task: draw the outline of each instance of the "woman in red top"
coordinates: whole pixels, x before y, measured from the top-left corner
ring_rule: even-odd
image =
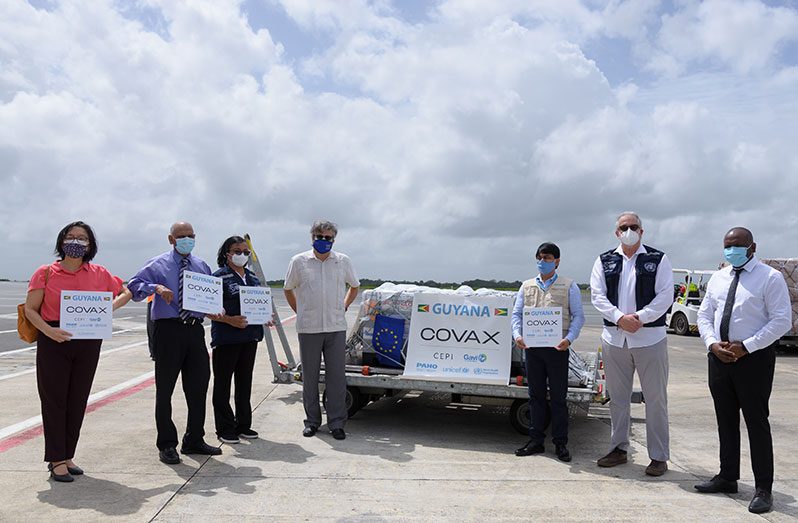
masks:
[[[45,456],[51,476],[57,481],[69,482],[84,472],[72,461],[98,361],[102,340],[71,339],[71,333],[59,328],[61,291],[109,291],[114,294],[113,309],[121,307],[130,300],[131,294],[120,279],[101,266],[89,263],[97,253],[97,242],[93,231],[86,223],[79,221],[65,226],[58,235],[55,250],[59,258],[56,262],[41,267],[31,276],[25,307],[25,313],[30,322],[39,329],[36,357],[38,389],[41,401],[45,446]]]

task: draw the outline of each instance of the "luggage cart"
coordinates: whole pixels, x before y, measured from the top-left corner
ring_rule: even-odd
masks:
[[[451,395],[453,403],[471,402],[467,398],[495,398],[506,399],[510,403],[509,412],[510,423],[519,433],[528,434],[530,425],[529,397],[526,378],[522,375],[514,376],[512,381],[505,385],[468,383],[427,379],[410,378],[402,375],[399,369],[380,367],[347,365],[346,370],[347,393],[346,402],[349,418],[370,403],[385,397],[392,397],[414,391],[424,392],[447,393]],[[598,353],[576,353],[577,357],[589,359],[595,376],[584,386],[568,388],[567,398],[570,415],[574,417],[587,414],[590,404],[594,402],[604,402],[604,383],[600,368],[600,361]],[[323,383],[324,377],[323,371],[319,380]]]

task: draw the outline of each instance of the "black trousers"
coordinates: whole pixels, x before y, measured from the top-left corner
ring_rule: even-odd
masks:
[[[252,408],[250,402],[253,372],[258,341],[244,343],[220,345],[214,348],[212,360],[214,378],[213,403],[216,432],[218,436],[226,435],[230,436],[239,435],[243,430],[251,429],[252,415]],[[230,405],[230,392],[233,379],[235,384],[234,400],[235,406],[235,414]]]
[[[553,348],[530,348],[525,351],[527,376],[529,389],[531,422],[530,427],[530,438],[537,443],[543,443],[545,436],[544,431],[547,406],[547,381],[551,407],[551,431],[552,439],[555,445],[567,445],[568,421],[568,411],[566,399],[568,386],[569,351],[559,351]]]
[[[186,325],[174,320],[156,320],[153,334],[155,363],[156,404],[155,411],[157,434],[156,444],[159,450],[176,447],[178,442],[177,430],[172,420],[172,409],[171,400],[178,376],[182,374],[182,385],[188,409],[187,426],[182,442],[184,446],[191,447],[203,442],[206,411],[206,398],[210,375],[209,358],[205,342],[205,334],[202,324]]]
[[[752,465],[756,487],[771,491],[774,473],[772,438],[768,419],[769,413],[768,405],[773,383],[775,364],[775,350],[772,346],[754,352],[741,358],[735,363],[722,363],[714,354],[710,353],[708,367],[709,385],[714,404],[718,426],[720,449],[720,477],[729,480],[738,480],[740,475],[740,411],[742,411],[748,432]]]
[[[150,358],[154,360],[154,322],[151,318],[151,312],[153,305],[153,301],[148,301],[146,311],[146,328],[148,340],[148,346],[149,354]]]
[[[36,369],[38,390],[41,402],[45,448],[44,460],[50,462],[63,461],[74,457],[86,408],[98,361],[102,340],[74,340],[57,343],[40,332],[37,340]]]

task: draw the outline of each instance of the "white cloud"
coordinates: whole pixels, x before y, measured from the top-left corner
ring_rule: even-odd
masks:
[[[651,243],[672,252],[678,265],[711,265],[718,259],[718,242],[726,228],[743,222],[762,234],[760,248],[796,245],[797,229],[780,230],[797,192],[784,174],[794,172],[798,163],[790,138],[796,134],[795,69],[775,64],[775,51],[788,37],[773,37],[760,64],[648,81],[643,71],[630,71],[631,82],[611,86],[597,62],[584,55],[584,43],[603,38],[627,39],[640,49],[658,49],[681,72],[712,55],[736,65],[737,57],[722,55],[708,35],[695,53],[670,41],[674,20],[684,16],[692,38],[718,30],[696,4],[666,16],[660,36],[654,2],[505,2],[447,1],[430,11],[424,22],[402,22],[389,2],[281,1],[281,5],[303,31],[326,33],[331,44],[301,64],[285,61],[283,45],[266,29],[252,30],[236,2],[146,1],[164,22],[156,31],[105,1],[96,0],[89,10],[67,2],[48,12],[17,1],[0,21],[0,217],[15,225],[4,232],[13,252],[0,270],[0,276],[26,277],[47,256],[58,227],[79,217],[95,225],[103,242],[99,260],[127,277],[146,259],[164,249],[167,226],[176,219],[192,220],[199,235],[199,254],[213,260],[216,246],[229,234],[252,232],[270,278],[281,278],[290,254],[307,247],[309,222],[323,216],[341,224],[339,247],[351,255],[363,276],[457,280],[471,277],[522,278],[528,276],[530,250],[544,239],[560,243],[566,258],[562,268],[583,282],[595,255],[613,243],[611,230],[616,212],[632,207],[643,213]],[[772,9],[747,7],[768,23]],[[772,77],[762,73],[764,66],[779,70]]]
[[[691,64],[714,60],[742,74],[756,72],[773,65],[775,57],[782,45],[798,40],[798,11],[784,7],[771,7],[755,0],[707,0],[688,2],[685,8],[673,14],[667,14],[662,17],[662,28],[658,36],[659,54],[655,55],[650,64],[651,68],[670,74],[681,73]]]

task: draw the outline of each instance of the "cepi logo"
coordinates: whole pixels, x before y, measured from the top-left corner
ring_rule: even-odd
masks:
[[[477,355],[471,354],[464,354],[464,361],[469,362],[474,362],[485,363],[488,359],[486,354],[485,353],[481,353]]]

